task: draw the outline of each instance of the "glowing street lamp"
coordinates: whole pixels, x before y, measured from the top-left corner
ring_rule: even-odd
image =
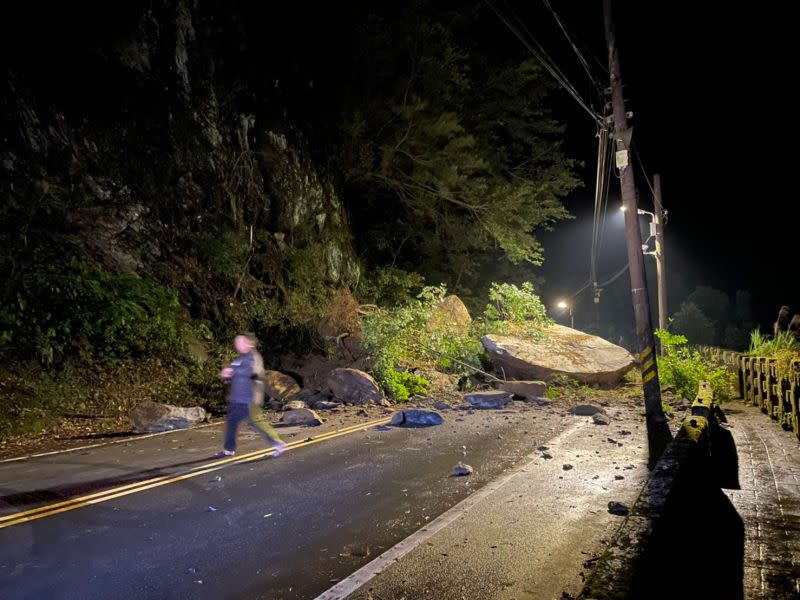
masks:
[[[569,310],[569,314],[570,318],[571,326],[574,330],[574,316],[573,309],[572,305],[565,301],[566,300],[562,300],[558,302],[557,307],[563,310]]]

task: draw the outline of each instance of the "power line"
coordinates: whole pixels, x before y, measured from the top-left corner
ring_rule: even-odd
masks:
[[[581,288],[569,296],[572,298],[574,298],[577,296],[586,289],[592,285],[592,284],[591,280],[585,283]]]
[[[604,288],[615,281],[620,277],[627,271],[630,265],[627,262],[622,268],[607,280],[603,282],[598,284],[598,288]],[[574,298],[578,296],[579,294],[594,284],[591,280],[585,283],[582,287],[568,297]]]
[[[589,115],[596,121],[602,123],[602,119],[581,97],[577,91],[561,72],[552,60],[547,55],[543,48],[530,33],[518,17],[515,16],[525,30],[528,35],[538,48],[538,50],[532,46],[530,41],[525,38],[516,26],[507,19],[490,0],[485,0],[486,3],[506,26],[520,41],[558,82]]]
[[[596,263],[598,251],[601,222],[601,213],[603,202],[603,193],[605,188],[604,181],[609,142],[609,133],[607,128],[601,128],[598,134],[598,152],[596,176],[595,188],[594,211],[593,225],[590,258],[590,278],[592,282],[596,282]]]
[[[554,10],[549,0],[542,0],[550,12],[566,38],[573,50],[593,85],[594,85],[602,98],[603,90],[602,86],[595,79],[587,61],[570,35],[564,23]]]
[[[642,172],[649,188],[652,194],[653,198],[655,197],[655,191],[652,184],[651,179],[644,167],[644,166],[637,148],[637,145],[632,142],[631,144],[636,161],[639,165]]]
[[[533,35],[527,27],[524,22],[509,4],[504,0],[502,1],[505,7],[511,14],[514,19],[522,28],[527,35],[536,45],[539,51],[546,59],[549,65],[556,71],[557,71],[561,81],[577,92],[577,88],[569,81],[564,73],[546,51],[540,42]]]
[[[503,0],[503,4],[527,35],[535,44],[541,54],[544,58],[545,66],[548,66],[558,74],[554,75],[560,83],[586,104],[580,96],[575,86],[570,82],[554,60],[551,58],[542,45],[529,30],[523,21],[505,0]],[[540,57],[540,62],[543,60]]]
[[[623,267],[614,275],[606,281],[597,286],[604,288],[615,281],[620,277],[627,271],[629,267],[629,265],[627,262],[624,267]]]
[[[605,231],[607,218],[607,214],[609,195],[609,189],[611,178],[612,162],[610,152],[607,159],[607,160],[604,184],[604,200],[602,221],[602,225],[600,234],[600,238],[598,246],[598,253],[603,249],[603,244],[605,237]]]

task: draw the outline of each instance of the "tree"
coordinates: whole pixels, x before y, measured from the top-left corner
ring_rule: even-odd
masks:
[[[721,344],[723,348],[738,351],[743,351],[747,349],[749,342],[749,334],[750,330],[730,324],[725,327]]]
[[[729,297],[723,292],[717,289],[707,286],[698,286],[689,296],[685,302],[695,304],[700,310],[710,321],[714,332],[713,339],[708,343],[717,345],[721,344],[723,340],[726,327],[729,323],[731,311],[731,305]]]
[[[686,302],[696,305],[711,322],[716,326],[727,321],[729,317],[730,307],[730,301],[727,295],[723,292],[717,289],[707,286],[698,286],[687,298]]]
[[[741,290],[737,290],[735,294],[735,298],[733,310],[733,317],[736,323],[741,323],[752,322],[753,320],[752,316],[751,295],[749,291]]]
[[[710,320],[700,309],[697,305],[691,302],[684,302],[681,306],[680,310],[673,316],[671,329],[676,334],[685,336],[691,344],[706,345],[710,345],[714,343],[714,325]]]
[[[368,87],[356,90],[360,102],[349,105],[341,122],[346,141],[341,157],[347,185],[346,196],[359,198],[358,213],[375,238],[385,241],[383,249],[394,264],[405,257],[424,265],[425,274],[448,283],[455,289],[476,276],[482,258],[501,256],[513,262],[542,263],[542,247],[533,233],[569,216],[559,199],[579,184],[574,172],[575,162],[566,158],[560,148],[561,126],[549,116],[545,100],[553,85],[538,63],[528,60],[508,65],[459,43],[447,20],[421,2],[391,20],[374,14],[365,25],[358,48],[362,59],[356,81],[368,82]],[[379,213],[383,217],[376,229],[370,216]]]

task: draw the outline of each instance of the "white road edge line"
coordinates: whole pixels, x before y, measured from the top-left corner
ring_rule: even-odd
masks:
[[[541,458],[541,453],[537,451],[528,455],[525,462],[508,473],[492,481],[454,506],[426,525],[398,543],[369,563],[318,596],[314,600],[343,600],[391,565],[449,525],[485,498],[501,488],[531,465]],[[565,438],[587,425],[589,419],[582,419],[547,442],[551,446],[560,443]]]
[[[181,428],[146,434],[139,434],[131,433],[130,436],[125,438],[70,448],[3,459],[0,459],[0,465],[7,463],[16,462],[37,458],[62,454],[84,450],[88,450],[116,444],[127,443],[154,437],[208,428],[221,425],[225,425],[225,418],[215,421],[201,424],[186,428]]]
[[[0,464],[15,462],[36,458],[61,454],[113,445],[115,444],[126,443],[154,437],[212,427],[218,425],[224,425],[225,419],[214,422],[206,423],[187,428],[182,428],[147,434],[139,434],[131,433],[130,437],[77,447],[20,456],[0,460]]]

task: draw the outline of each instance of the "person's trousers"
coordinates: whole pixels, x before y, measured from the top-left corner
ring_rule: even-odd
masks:
[[[236,445],[237,430],[242,421],[246,419],[249,426],[262,435],[271,445],[275,446],[281,443],[281,439],[272,427],[267,421],[257,421],[256,418],[259,408],[256,404],[252,403],[247,404],[241,403],[229,403],[227,409],[227,416],[224,449],[230,451],[235,451]]]

